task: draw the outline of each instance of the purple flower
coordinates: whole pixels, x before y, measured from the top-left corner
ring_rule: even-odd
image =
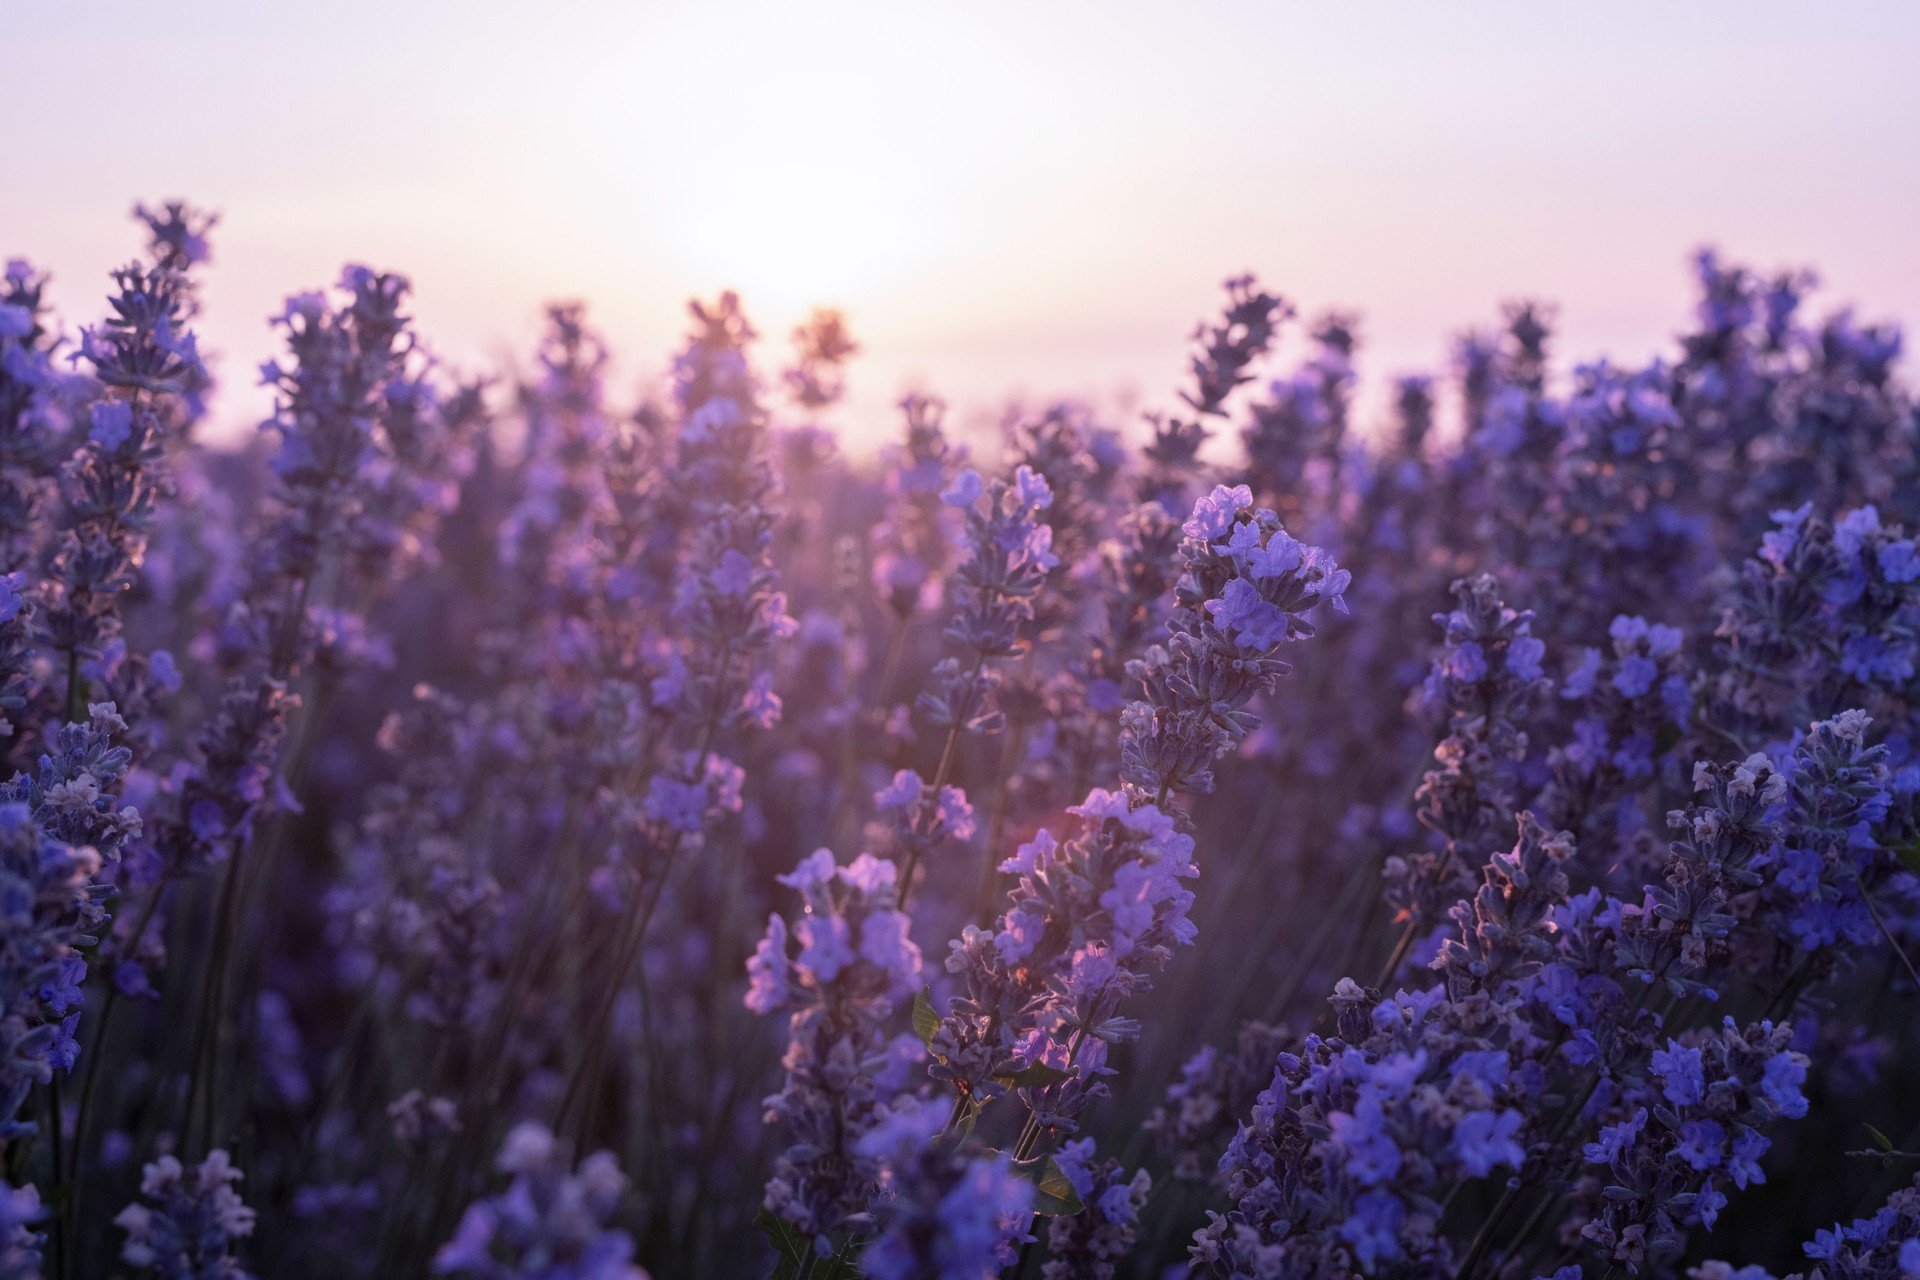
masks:
[[[926,785],[919,775],[911,770],[902,769],[895,774],[890,784],[873,796],[876,808],[883,810],[904,808],[918,802]]]
[[[648,817],[673,830],[684,832],[698,832],[703,828],[708,800],[707,789],[700,783],[683,781],[662,775],[656,775],[650,779],[644,806]]]
[[[1361,1268],[1370,1272],[1380,1262],[1393,1260],[1401,1255],[1398,1233],[1405,1216],[1405,1205],[1389,1192],[1377,1190],[1365,1193],[1355,1200],[1352,1214],[1340,1225],[1339,1236],[1350,1245]]]
[[[115,452],[130,438],[132,431],[132,407],[127,401],[104,400],[95,403],[90,409],[91,427],[89,433],[89,440],[107,453]]]
[[[1705,1228],[1711,1231],[1715,1225],[1719,1214],[1727,1203],[1727,1198],[1710,1180],[1700,1191],[1694,1205],[1694,1211]]]
[[[799,968],[819,984],[831,984],[843,969],[855,960],[848,923],[843,917],[810,915],[801,920],[794,928],[795,937],[802,947],[795,961]]]
[[[784,919],[776,913],[769,916],[767,933],[757,945],[753,956],[748,960],[749,988],[745,1000],[747,1007],[758,1014],[768,1014],[786,1005],[790,992],[787,950],[788,935]]]
[[[1364,1186],[1376,1186],[1394,1175],[1400,1167],[1402,1154],[1385,1127],[1385,1118],[1380,1097],[1372,1089],[1364,1089],[1352,1112],[1333,1111],[1328,1117],[1334,1149],[1343,1153],[1346,1172]]]
[[[127,1234],[119,1255],[124,1262],[158,1276],[241,1275],[232,1253],[238,1243],[254,1234],[256,1212],[244,1204],[235,1186],[244,1177],[222,1149],[214,1149],[200,1165],[188,1166],[167,1154],[144,1166],[140,1190],[141,1200],[127,1206],[113,1220]]]
[[[1700,1050],[1669,1039],[1667,1049],[1654,1051],[1650,1060],[1653,1071],[1662,1077],[1663,1093],[1669,1102],[1682,1107],[1699,1105],[1704,1099],[1705,1080],[1703,1059]]]
[[[1517,1169],[1525,1162],[1525,1150],[1513,1137],[1525,1121],[1521,1114],[1512,1108],[1496,1114],[1490,1111],[1470,1111],[1463,1114],[1455,1128],[1451,1149],[1468,1175],[1484,1178],[1501,1163]]]
[[[1759,1163],[1771,1146],[1771,1140],[1757,1131],[1749,1128],[1743,1130],[1735,1137],[1727,1163],[1728,1172],[1737,1187],[1743,1190],[1751,1184],[1757,1185],[1766,1183],[1764,1171]]]
[[[962,508],[972,507],[981,496],[984,490],[983,481],[977,472],[969,468],[958,473],[949,488],[941,494],[942,501],[950,506]]]
[[[511,1179],[502,1193],[470,1205],[451,1238],[433,1256],[434,1273],[464,1275],[484,1280],[507,1276],[543,1280],[645,1280],[645,1273],[631,1262],[634,1246],[628,1234],[610,1224],[626,1191],[627,1181],[610,1152],[594,1153],[571,1166],[564,1146],[544,1126],[525,1121],[507,1133],[495,1167]]]
[[[1584,699],[1590,696],[1601,666],[1600,650],[1589,647],[1582,650],[1581,659],[1574,669],[1561,681],[1561,696],[1568,699]]]
[[[1761,1088],[1765,1096],[1781,1114],[1790,1118],[1799,1118],[1807,1113],[1808,1102],[1800,1090],[1807,1077],[1808,1064],[1805,1056],[1791,1051],[1777,1053],[1766,1061]]]
[[[1486,677],[1487,667],[1484,652],[1479,643],[1470,641],[1460,645],[1449,653],[1444,662],[1443,670],[1448,678],[1468,684],[1477,683]]]
[[[1016,471],[1014,489],[1017,500],[1022,504],[1037,509],[1046,509],[1052,505],[1054,498],[1052,490],[1044,476],[1037,473],[1029,466],[1023,464]]]
[[[1909,538],[1885,543],[1878,548],[1877,559],[1881,573],[1888,583],[1903,584],[1920,579],[1920,555],[1916,554],[1915,542]]]
[[[1197,500],[1190,517],[1182,527],[1188,537],[1210,542],[1228,531],[1234,522],[1236,513],[1253,505],[1253,494],[1247,485],[1229,487],[1219,484],[1209,495]]]
[[[1645,1127],[1648,1116],[1645,1108],[1641,1108],[1629,1120],[1602,1128],[1597,1142],[1585,1145],[1584,1153],[1587,1160],[1596,1163],[1606,1163],[1616,1160],[1631,1148]]]
[[[973,809],[963,792],[955,787],[942,787],[936,809],[937,816],[956,840],[968,840],[974,835],[976,828]]]
[[[1612,683],[1621,696],[1631,699],[1641,697],[1652,688],[1659,674],[1658,667],[1651,659],[1637,655],[1629,655],[1621,659]]]
[[[911,991],[920,973],[922,953],[909,937],[911,923],[906,915],[897,911],[879,911],[867,916],[861,926],[859,957],[890,978],[896,994]],[[821,980],[831,980],[823,974]]]
[[[1724,1156],[1725,1132],[1722,1126],[1712,1119],[1687,1120],[1681,1127],[1675,1153],[1697,1172],[1719,1167]]]
[[[1540,678],[1542,674],[1542,661],[1546,650],[1545,641],[1533,636],[1522,636],[1516,638],[1509,644],[1506,661],[1508,672],[1518,680],[1531,682]]]
[[[715,589],[724,595],[745,596],[751,588],[754,568],[752,560],[738,549],[730,547],[722,551],[718,566],[711,571],[710,578]]]

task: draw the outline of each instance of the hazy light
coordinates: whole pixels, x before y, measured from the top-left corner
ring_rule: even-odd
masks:
[[[681,301],[731,286],[774,341],[816,303],[845,307],[864,349],[841,422],[865,440],[892,433],[891,402],[911,383],[980,409],[1006,394],[1138,394],[1145,407],[1170,405],[1185,337],[1228,275],[1251,269],[1309,313],[1337,305],[1362,312],[1362,378],[1443,366],[1449,336],[1521,295],[1560,303],[1562,356],[1641,360],[1666,348],[1688,305],[1685,255],[1707,240],[1759,268],[1814,264],[1829,284],[1814,310],[1855,299],[1873,317],[1920,316],[1920,171],[1894,163],[1920,130],[1920,7],[1880,0],[1819,6],[1764,0],[1580,8],[1482,0],[1341,6],[1207,0],[1176,6],[1105,0],[927,2],[557,0],[537,8],[498,0],[267,6],[241,0],[99,0],[78,17],[59,6],[17,6],[7,19],[16,120],[0,182],[0,254],[26,253],[56,271],[55,302],[70,322],[94,318],[107,269],[136,247],[123,213],[134,199],[184,195],[226,211],[207,292],[207,345],[228,355],[219,413],[241,424],[254,415],[244,372],[273,350],[264,322],[284,294],[330,281],[348,258],[412,274],[422,329],[444,354],[473,363],[529,346],[544,299],[584,297],[622,357],[622,378],[658,370],[681,329]]]
[[[556,95],[555,100],[583,106],[581,127],[571,135],[584,193],[602,207],[614,235],[661,256],[690,276],[737,287],[763,307],[793,309],[826,299],[855,300],[962,252],[978,233],[996,157],[1014,149],[1022,119],[1044,114],[1044,98],[953,12],[906,8],[769,5],[703,8],[643,34],[632,71],[591,74],[581,95]]]

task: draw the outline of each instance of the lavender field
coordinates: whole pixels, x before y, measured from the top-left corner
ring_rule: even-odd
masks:
[[[1791,273],[1757,272],[1703,251],[1664,355],[1631,368],[1562,349],[1544,302],[1462,322],[1448,369],[1363,399],[1356,316],[1299,309],[1266,282],[1238,276],[1193,334],[1189,375],[1125,419],[1067,400],[968,430],[931,394],[906,397],[877,460],[836,435],[863,336],[826,310],[789,335],[755,331],[749,296],[693,302],[677,350],[629,353],[658,379],[614,378],[590,309],[554,304],[537,350],[490,371],[433,358],[406,276],[359,266],[301,294],[212,376],[195,334],[222,227],[203,210],[143,205],[84,325],[59,323],[31,258],[6,263],[0,323],[0,1278],[927,1279],[1197,1277],[1320,1280],[1920,1278],[1920,485],[1920,409],[1895,372],[1902,339]],[[205,424],[254,361],[275,407],[255,439],[221,440]]]

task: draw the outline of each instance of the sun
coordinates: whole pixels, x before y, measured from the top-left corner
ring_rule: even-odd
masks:
[[[1031,98],[1007,51],[987,43],[954,11],[916,5],[814,4],[722,4],[635,25],[629,53],[555,73],[594,81],[587,112],[568,121],[564,131],[582,152],[576,169],[617,233],[698,288],[735,287],[758,310],[789,312],[812,303],[853,303],[977,241],[998,194],[978,176],[1019,141],[1024,104]]]

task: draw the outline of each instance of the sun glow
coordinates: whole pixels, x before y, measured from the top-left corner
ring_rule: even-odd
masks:
[[[1040,114],[1052,88],[1020,72],[1011,55],[952,14],[914,6],[733,4],[700,8],[669,20],[654,16],[619,69],[570,66],[556,73],[594,88],[591,117],[561,126],[578,151],[571,178],[608,219],[610,233],[667,260],[697,288],[738,288],[760,308],[783,312],[822,300],[848,304],[882,291],[916,269],[951,259],[993,232],[996,211],[1020,180],[1026,121]]]

